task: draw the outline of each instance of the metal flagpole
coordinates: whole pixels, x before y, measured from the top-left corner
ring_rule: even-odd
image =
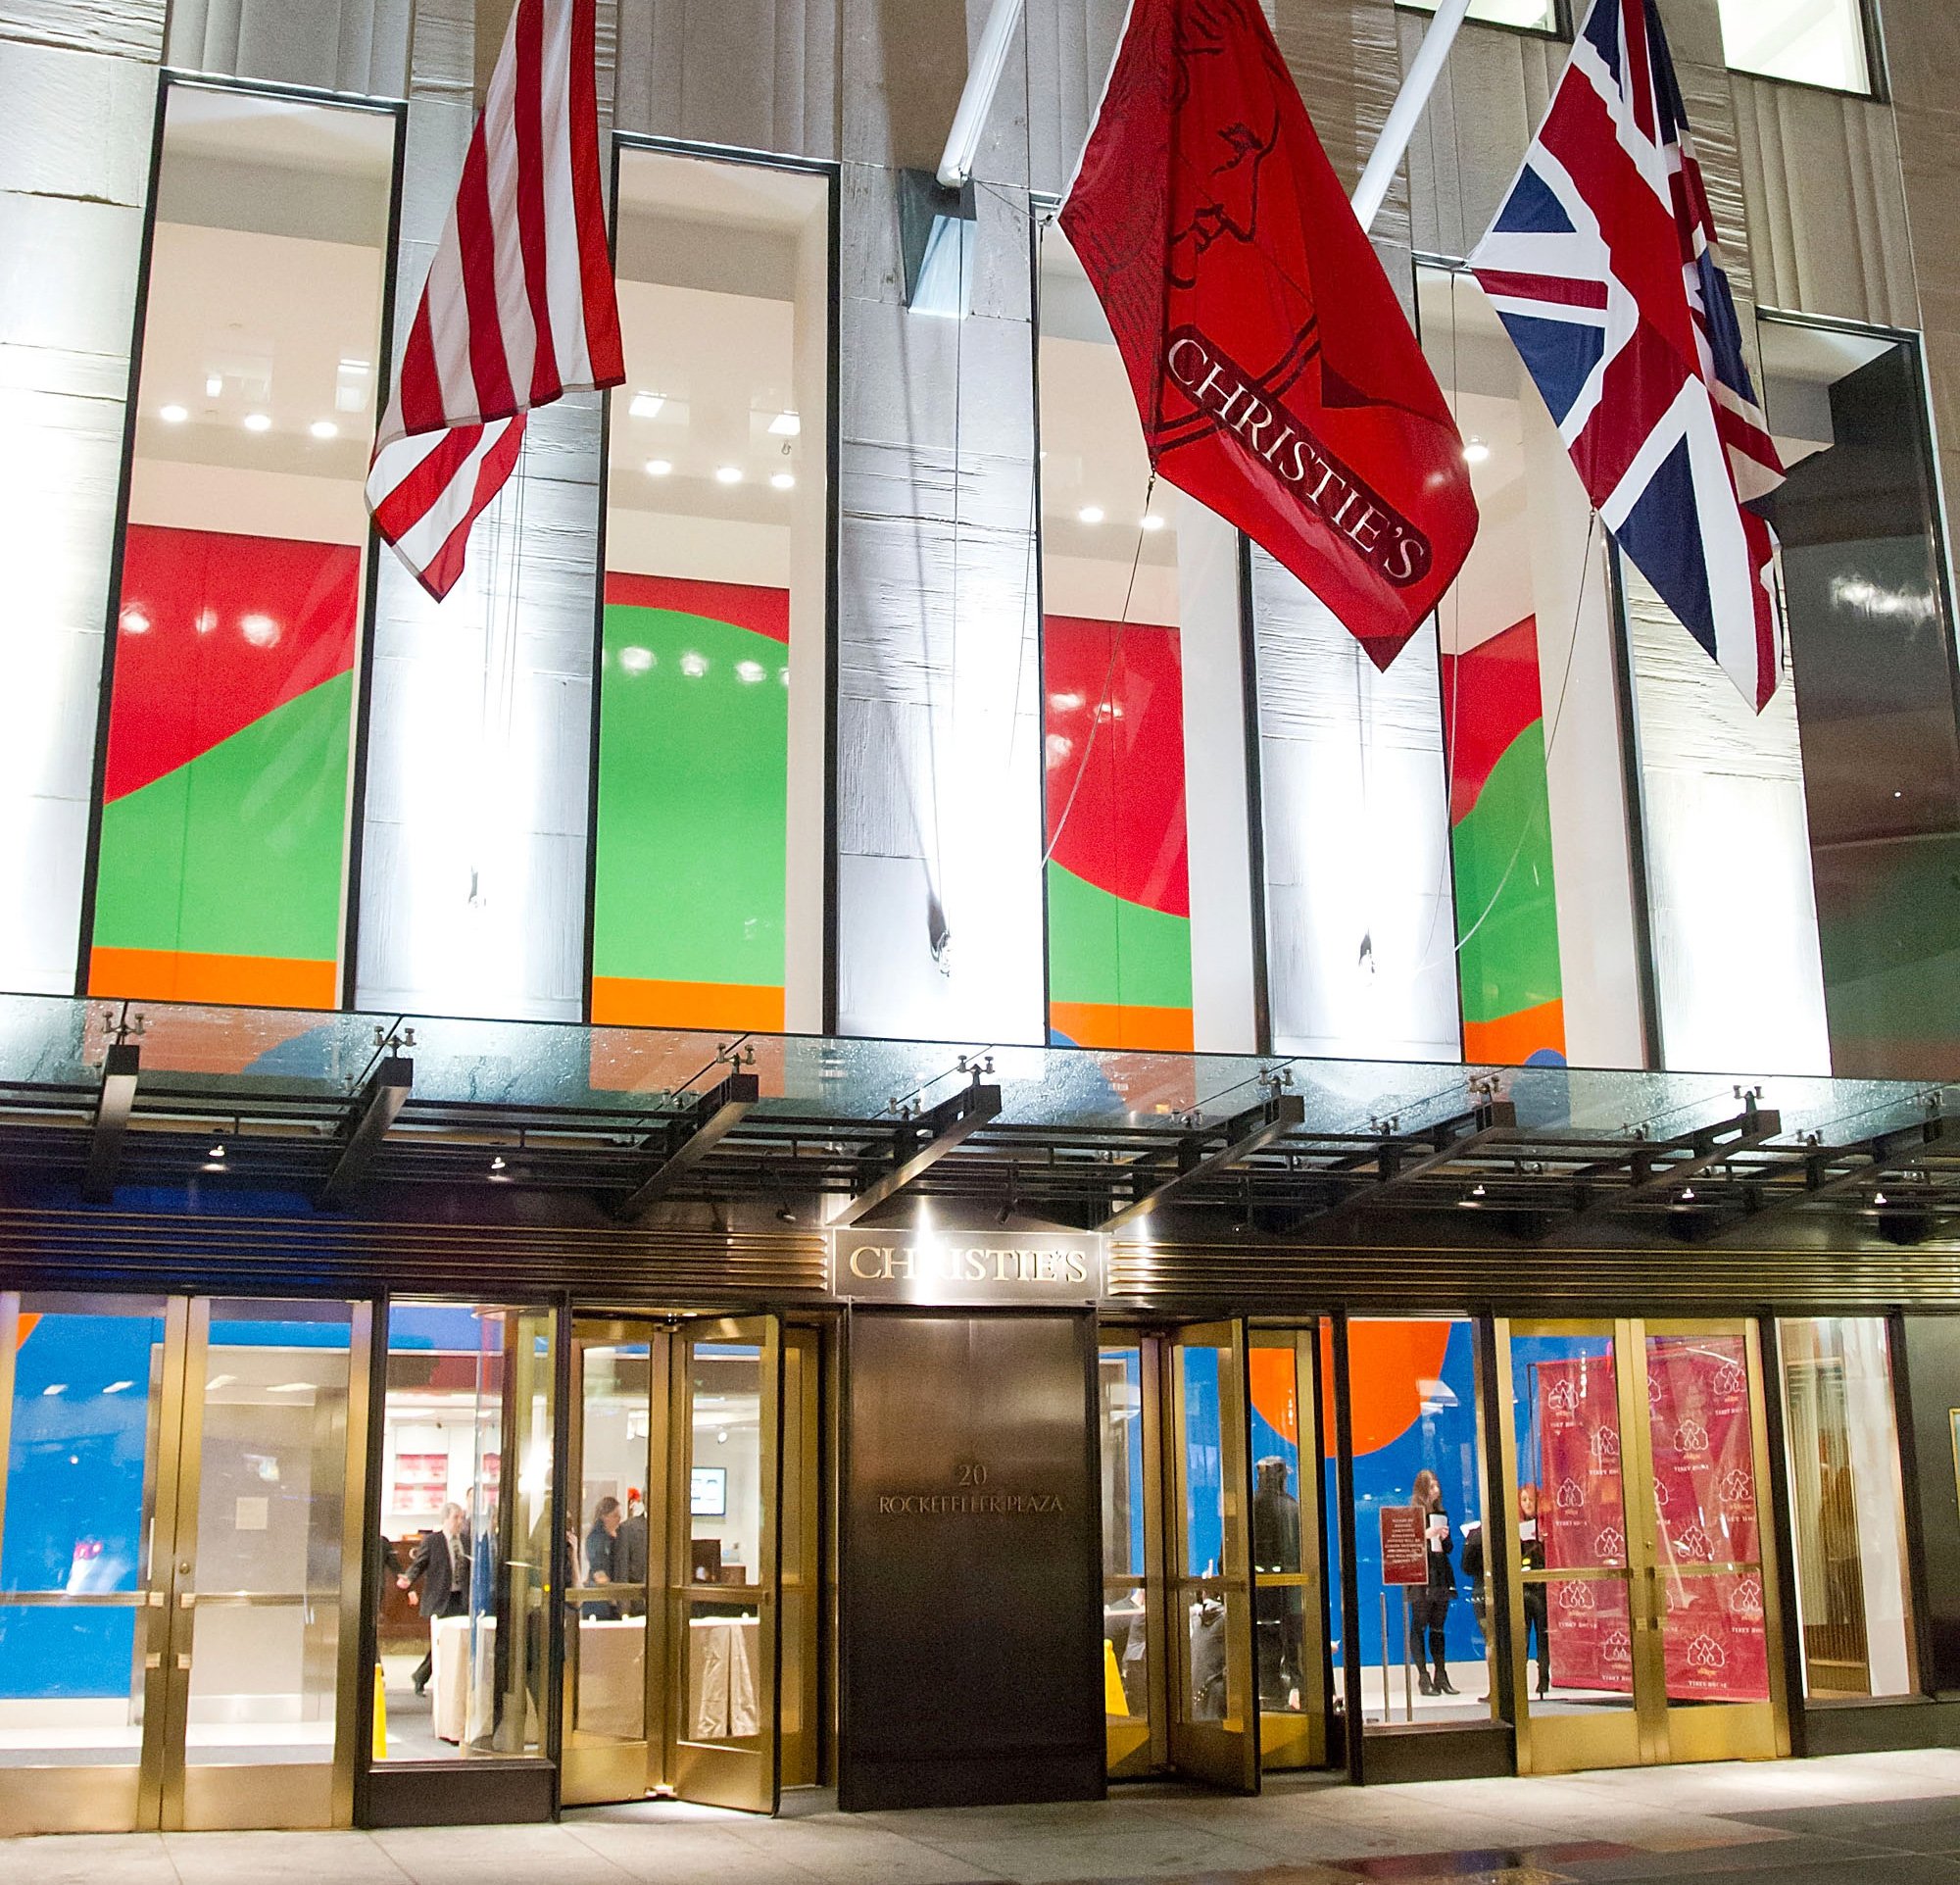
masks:
[[[1024,0],[995,0],[956,108],[937,174],[938,181],[948,188],[959,188],[970,176],[984,124],[1003,75],[1009,45],[1023,11]]]
[[[1469,0],[1442,0],[1405,77],[1352,197],[1353,210],[1364,231],[1370,229],[1436,84],[1469,4]]]

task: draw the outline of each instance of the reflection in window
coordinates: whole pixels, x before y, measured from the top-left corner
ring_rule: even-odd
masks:
[[[1556,0],[1472,0],[1465,17],[1471,21],[1546,32],[1556,32],[1559,28]],[[1419,11],[1434,13],[1437,0],[1397,0],[1397,4]]]
[[[1819,1317],[1779,1322],[1785,1385],[1786,1431],[1806,1692],[1810,1697],[1901,1695],[1915,1690],[1905,1562],[1903,1503],[1886,1323],[1882,1318]]]
[[[1153,1620],[1149,1611],[1148,1540],[1144,1371],[1144,1351],[1139,1343],[1104,1344],[1099,1355],[1099,1390],[1103,1529],[1102,1569],[1104,1643],[1102,1675],[1107,1764],[1111,1776],[1149,1771],[1152,1765],[1151,1643]]]
[[[1128,379],[1101,307],[1058,226],[1043,234],[1040,317],[1043,662],[1051,1039],[1073,1045],[1191,1050],[1193,1043],[1191,918],[1186,818],[1179,531],[1200,508],[1151,474]]]
[[[1325,1681],[1317,1563],[1320,1453],[1313,1393],[1315,1327],[1252,1330],[1248,1350],[1252,1475],[1250,1541],[1254,1582],[1254,1648],[1261,1721],[1260,1765],[1267,1770],[1319,1764],[1325,1758],[1324,1701]]]
[[[592,985],[593,1018],[634,1024],[782,1030],[799,941],[820,930],[827,404],[828,182],[808,173],[623,149],[618,169],[616,256],[627,384],[610,397]]]
[[[536,1752],[542,1736],[548,1646],[545,1597],[554,1576],[554,1557],[576,1566],[580,1541],[552,1539],[552,1315],[543,1310],[398,1302],[390,1305],[382,1462],[378,1643],[387,1721],[386,1760],[402,1761]]]
[[[136,408],[100,823],[89,982],[90,993],[329,1008],[338,1001],[357,641],[368,527],[362,489],[372,429],[396,120],[392,114],[172,85],[166,108]]]
[[[1348,1374],[1355,1497],[1355,1573],[1358,1589],[1364,1720],[1369,1728],[1409,1723],[1475,1724],[1491,1719],[1494,1708],[1486,1627],[1490,1579],[1483,1539],[1485,1470],[1475,1322],[1468,1316],[1418,1320],[1354,1320],[1348,1326]]]
[[[1870,79],[1860,0],[1719,0],[1726,62],[1731,69],[1778,78],[1855,92],[1869,91]]]
[[[1774,498],[1795,692],[1833,1070],[1841,1075],[1908,1076],[1949,1071],[1960,1049],[1960,902],[1952,892],[1960,865],[1960,729],[1956,728],[1952,645],[1917,347],[1905,339],[1762,320],[1765,407],[1791,474]]]

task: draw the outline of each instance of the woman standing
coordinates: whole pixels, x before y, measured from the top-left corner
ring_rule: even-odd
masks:
[[[1455,1575],[1452,1562],[1450,1521],[1444,1508],[1440,1483],[1434,1471],[1424,1467],[1415,1477],[1412,1504],[1423,1516],[1427,1556],[1427,1583],[1411,1591],[1409,1602],[1409,1651],[1418,1667],[1420,1693],[1425,1696],[1457,1694],[1448,1678],[1446,1652],[1446,1615],[1455,1593]]]
[[[1537,1698],[1547,1698],[1551,1679],[1550,1664],[1547,1589],[1542,1580],[1523,1581],[1523,1610],[1527,1651],[1535,1631],[1537,1647]],[[1528,1483],[1519,1488],[1518,1523],[1519,1561],[1522,1571],[1543,1571],[1545,1564],[1545,1550],[1539,1523],[1539,1494],[1537,1486]]]

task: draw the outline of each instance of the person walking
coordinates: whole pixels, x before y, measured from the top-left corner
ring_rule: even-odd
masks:
[[[1420,1694],[1427,1696],[1458,1694],[1448,1677],[1446,1649],[1446,1614],[1455,1594],[1455,1577],[1451,1550],[1451,1530],[1436,1473],[1425,1467],[1415,1477],[1412,1506],[1422,1514],[1427,1552],[1427,1582],[1411,1591],[1409,1602],[1409,1652],[1418,1666]]]
[[[398,1588],[408,1591],[410,1604],[417,1606],[430,1624],[430,1646],[413,1677],[415,1693],[422,1696],[432,1672],[435,1619],[465,1613],[468,1611],[470,1555],[464,1507],[451,1501],[444,1506],[439,1526],[422,1537],[412,1554],[407,1568],[396,1578]]]

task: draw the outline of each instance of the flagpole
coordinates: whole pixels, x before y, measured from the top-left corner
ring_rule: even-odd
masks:
[[[1442,0],[1400,88],[1351,199],[1353,209],[1363,230],[1370,230],[1438,80],[1471,0]]]
[[[1009,46],[1023,10],[1024,0],[995,0],[955,114],[937,174],[938,182],[951,189],[964,184],[971,174],[984,124],[1002,79]]]

